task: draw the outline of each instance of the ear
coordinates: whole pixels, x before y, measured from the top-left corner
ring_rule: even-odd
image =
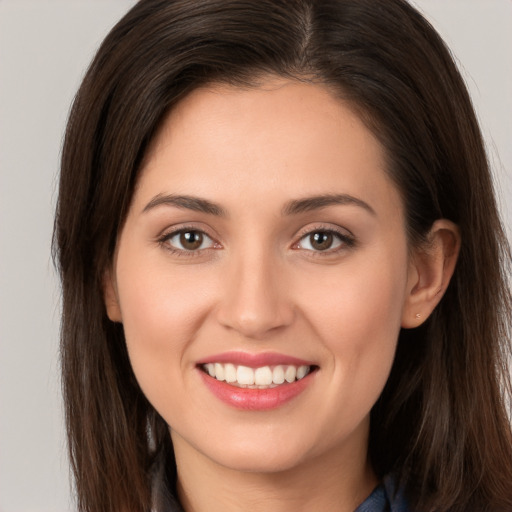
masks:
[[[104,272],[102,285],[103,291],[103,296],[106,309],[107,315],[111,321],[122,323],[122,317],[118,297],[116,284],[112,274],[114,273],[109,269]]]
[[[429,233],[427,243],[414,250],[410,264],[407,286],[407,294],[402,317],[402,328],[413,328],[422,324],[429,316],[440,301],[448,286],[456,265],[461,243],[460,232],[456,224],[446,219],[440,219],[434,223]]]

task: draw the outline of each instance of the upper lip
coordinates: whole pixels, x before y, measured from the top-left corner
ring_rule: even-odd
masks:
[[[304,360],[293,356],[272,352],[257,353],[257,354],[239,351],[230,351],[209,356],[197,362],[198,365],[203,365],[209,363],[230,363],[236,365],[241,365],[253,368],[268,366],[283,365],[306,366],[311,366],[315,364],[310,361]]]

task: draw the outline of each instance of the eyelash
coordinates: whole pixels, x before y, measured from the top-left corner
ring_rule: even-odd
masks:
[[[200,256],[203,251],[221,248],[220,244],[214,240],[211,236],[202,229],[191,226],[184,226],[161,235],[157,240],[161,246],[172,254],[181,257],[195,257]],[[180,249],[172,246],[169,242],[172,238],[185,233],[196,233],[208,238],[211,242],[213,246],[202,249],[189,250],[185,249]]]
[[[338,254],[338,253],[348,249],[354,248],[356,245],[356,239],[350,232],[350,234],[345,231],[338,230],[330,226],[329,227],[319,225],[321,226],[316,226],[312,229],[308,229],[301,234],[297,242],[293,244],[292,248],[300,250],[299,243],[317,233],[332,235],[339,241],[340,245],[332,249],[330,248],[323,250],[307,250],[312,257],[326,257]]]
[[[173,254],[182,257],[195,257],[200,256],[202,252],[221,248],[221,244],[217,242],[207,233],[203,230],[192,226],[186,227],[187,226],[165,233],[157,239],[158,243]],[[292,249],[301,250],[300,243],[309,237],[317,233],[332,235],[339,241],[340,245],[333,249],[329,248],[325,250],[315,250],[305,249],[314,257],[318,257],[332,255],[347,249],[353,248],[356,244],[356,240],[354,236],[337,230],[330,227],[317,226],[313,229],[302,232],[297,242],[292,245]],[[212,242],[212,247],[200,249],[180,249],[172,246],[169,242],[172,238],[186,233],[195,233],[206,237]]]

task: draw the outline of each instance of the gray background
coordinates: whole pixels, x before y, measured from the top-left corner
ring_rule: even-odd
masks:
[[[133,4],[132,0],[0,0],[0,512],[61,512],[73,510],[63,431],[58,370],[59,292],[50,256],[50,246],[61,140],[69,106],[85,69],[95,49],[114,22]],[[473,97],[486,139],[499,193],[500,202],[507,227],[512,225],[512,179],[512,58],[512,0],[417,0],[415,2],[445,38],[458,60]]]

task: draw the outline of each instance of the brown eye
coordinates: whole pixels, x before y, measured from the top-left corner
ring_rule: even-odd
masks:
[[[309,235],[310,243],[312,248],[319,251],[323,251],[331,248],[334,240],[333,234],[330,232],[316,232]]]
[[[347,235],[341,234],[335,231],[327,230],[316,230],[318,231],[313,231],[303,236],[297,245],[296,248],[314,252],[326,252],[343,247],[344,246],[349,247],[353,246],[354,242],[352,238]]]
[[[169,246],[173,250],[180,252],[193,252],[215,247],[215,242],[207,235],[203,232],[198,230],[181,230],[167,235],[163,237],[162,242]]]
[[[188,231],[180,233],[179,238],[180,245],[184,248],[183,249],[192,251],[200,248],[203,242],[203,234],[199,232],[193,231]]]

